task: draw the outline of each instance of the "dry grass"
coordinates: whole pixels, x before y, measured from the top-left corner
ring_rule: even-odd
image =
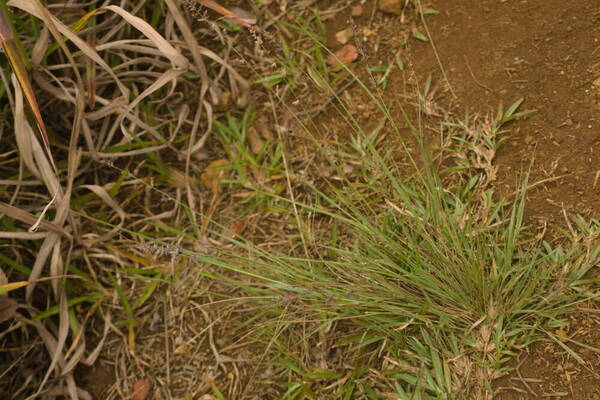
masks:
[[[202,157],[216,107],[245,107],[249,99],[249,83],[228,63],[228,53],[220,57],[226,38],[215,23],[213,31],[193,32],[194,18],[174,0],[162,2],[123,2],[119,5],[106,5],[101,2],[44,5],[41,1],[14,0],[7,3],[30,67],[27,78],[31,82],[50,137],[52,153],[46,151],[29,116],[27,96],[8,67],[0,71],[6,101],[3,112],[2,147],[3,189],[0,201],[4,230],[1,234],[3,271],[9,282],[29,281],[24,294],[12,291],[21,306],[1,335],[3,346],[3,397],[27,398],[61,395],[84,399],[90,396],[78,386],[73,374],[79,365],[93,365],[111,334],[128,338],[130,356],[137,354],[134,314],[145,301],[127,304],[129,296],[137,290],[129,268],[142,263],[156,281],[169,274],[156,264],[144,240],[158,238],[164,243],[182,244],[186,231],[193,231],[205,209],[198,180],[203,166]],[[136,285],[146,286],[146,301],[158,285],[142,280]],[[22,355],[14,359],[10,344],[26,346]],[[181,233],[165,232],[160,226],[178,226]],[[87,332],[96,332],[100,338],[89,344]],[[48,282],[37,282],[40,277],[56,277]],[[47,356],[40,353],[40,346],[46,347]],[[213,49],[200,45],[209,42]]]
[[[235,221],[228,230],[238,231],[255,219],[258,231],[276,222],[253,212],[267,193],[282,193],[281,178],[276,172],[282,156],[269,156],[256,145],[240,165],[249,174],[235,202],[251,193],[254,204],[246,208],[243,225],[235,225],[237,208],[225,203],[218,180],[224,177],[220,172],[211,177],[206,171],[210,161],[224,155],[235,158],[225,143],[213,139],[215,116],[244,109],[250,104],[250,84],[243,76],[270,76],[284,68],[287,82],[271,91],[275,98],[284,103],[306,66],[304,56],[284,65],[274,65],[272,55],[282,55],[281,38],[291,39],[295,36],[279,20],[288,12],[300,18],[316,18],[306,4],[295,4],[274,14],[263,4],[261,28],[241,29],[230,21],[248,26],[213,1],[122,2],[115,6],[97,2],[44,5],[41,1],[11,0],[3,10],[14,26],[14,38],[5,30],[0,38],[11,62],[0,70],[6,104],[3,109],[2,144],[3,191],[0,195],[0,219],[4,226],[0,248],[0,289],[12,291],[0,304],[5,328],[0,335],[3,351],[0,396],[18,398],[47,398],[55,396],[86,399],[91,396],[82,386],[81,372],[88,366],[113,370],[99,385],[106,398],[127,398],[142,376],[150,374],[158,385],[152,392],[158,398],[205,392],[207,384],[215,394],[223,390],[229,398],[236,398],[256,373],[257,365],[231,363],[220,354],[227,351],[228,326],[242,324],[232,312],[241,303],[229,299],[216,315],[206,309],[216,295],[236,293],[230,285],[216,288],[214,279],[202,278],[188,270],[192,253],[209,254],[220,244],[208,237],[208,221],[219,211],[218,219]],[[237,376],[233,379],[222,365],[234,365]],[[211,267],[197,266],[209,276],[219,276]],[[225,389],[216,387],[214,380],[230,382]],[[102,353],[112,357],[100,366],[98,360]],[[305,82],[295,94],[306,94],[309,88]],[[262,91],[253,102],[269,101]],[[172,327],[178,327],[181,335],[170,337]],[[164,375],[151,372],[164,365]],[[307,46],[301,40],[291,46]],[[87,382],[86,387],[93,388],[96,382]],[[223,20],[218,13],[231,17]]]

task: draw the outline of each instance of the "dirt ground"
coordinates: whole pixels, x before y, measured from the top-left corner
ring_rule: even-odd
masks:
[[[525,97],[524,108],[539,111],[517,127],[517,131],[496,158],[499,169],[498,188],[502,191],[513,187],[519,173],[526,170],[533,161],[530,183],[553,177],[557,180],[539,186],[529,194],[527,208],[529,217],[553,224],[563,219],[563,207],[570,214],[581,214],[587,217],[598,215],[598,196],[597,183],[600,155],[596,147],[600,138],[600,37],[600,10],[596,1],[480,1],[475,7],[472,1],[452,1],[452,7],[444,7],[444,2],[434,1],[431,6],[442,11],[441,15],[429,19],[429,26],[439,58],[439,63],[429,46],[416,46],[413,53],[416,71],[439,71],[440,64],[445,68],[446,76],[459,104],[478,111],[495,108],[501,101],[507,106],[520,97]]]
[[[523,110],[538,110],[532,116],[511,126],[512,137],[499,151],[496,161],[499,171],[496,189],[500,194],[510,194],[531,165],[530,184],[545,181],[529,192],[527,210],[528,221],[533,224],[546,223],[551,225],[564,221],[563,208],[569,214],[580,214],[586,217],[596,217],[600,168],[596,167],[600,154],[594,147],[600,138],[600,10],[594,1],[563,2],[557,1],[480,1],[475,7],[470,0],[456,0],[449,6],[447,2],[431,1],[427,6],[441,12],[437,15],[429,15],[425,21],[432,40],[428,42],[410,40],[406,50],[400,53],[409,67],[402,73],[391,73],[385,96],[392,103],[397,101],[396,95],[407,92],[407,84],[415,75],[422,84],[430,74],[440,90],[434,100],[459,114],[467,111],[484,114],[496,111],[501,103],[505,108],[524,97]],[[364,15],[355,19],[359,31],[366,29],[374,31],[362,44],[369,59],[360,62],[368,66],[389,64],[394,54],[390,54],[414,29],[423,30],[418,21],[389,15],[380,19],[371,17],[371,8],[366,4]],[[334,33],[348,26],[349,10],[328,23],[330,45],[335,45]],[[358,75],[363,77],[364,66],[359,68]]]
[[[550,180],[530,191],[527,200],[526,214],[531,225],[546,224],[551,228],[564,224],[563,212],[598,218],[600,193],[597,187],[600,168],[600,11],[595,0],[570,1],[483,1],[455,0],[449,8],[447,2],[433,1],[432,7],[443,12],[427,21],[437,55],[432,50],[432,46],[413,46],[414,68],[420,72],[433,72],[439,77],[441,65],[459,104],[480,112],[495,108],[501,101],[507,106],[520,97],[525,98],[524,108],[539,110],[533,116],[517,124],[515,133],[499,151],[496,161],[498,168],[497,192],[504,193],[512,191],[519,176],[531,166],[530,183]],[[563,346],[568,346],[581,356],[577,361],[559,345],[549,340],[534,345],[530,352],[519,357],[520,368],[498,382],[496,388],[504,388],[497,399],[537,399],[541,397],[558,396],[562,399],[600,399],[598,354],[571,343],[569,338],[600,349],[600,321],[596,313],[581,313],[570,317],[569,328],[555,332]]]
[[[466,109],[483,114],[496,110],[501,103],[507,107],[519,98],[526,98],[522,108],[538,110],[532,116],[511,126],[512,135],[497,154],[498,177],[495,186],[500,195],[511,193],[531,166],[530,183],[542,182],[527,194],[526,221],[536,227],[546,226],[551,230],[565,225],[565,215],[580,214],[587,218],[600,216],[600,150],[595,148],[600,142],[600,10],[597,0],[561,1],[557,0],[459,0],[452,1],[432,0],[426,6],[441,12],[426,18],[426,30],[409,16],[384,15],[373,9],[373,3],[365,4],[363,14],[353,19],[359,32],[364,32],[362,46],[368,57],[356,63],[357,75],[366,78],[365,66],[388,64],[393,57],[389,50],[400,49],[404,40],[409,39],[408,48],[401,54],[408,68],[391,74],[384,97],[394,103],[397,94],[406,92],[407,82],[423,82],[430,74],[439,89],[435,99],[447,109],[462,114]],[[495,382],[499,400],[537,399],[543,396],[565,399],[600,399],[598,354],[572,341],[600,348],[600,317],[592,311],[571,315],[568,327],[552,332],[561,343],[543,339],[514,360],[515,371]],[[375,112],[357,88],[347,90],[346,99],[354,99],[357,115],[363,123],[373,123]],[[335,33],[348,27],[350,12],[348,7],[327,21],[328,44],[336,51]],[[327,126],[330,141],[342,140],[347,133],[345,123],[319,115],[320,123]],[[93,371],[87,378],[93,393],[100,396],[106,385],[94,387],[95,376]],[[432,40],[428,42],[411,39],[415,26]],[[223,379],[241,378],[236,369],[223,372]],[[96,369],[98,376],[105,376],[108,365]],[[226,329],[215,325],[215,338]],[[578,354],[578,359],[565,350],[566,345]],[[200,314],[197,329],[206,322]],[[182,366],[185,373],[200,374]],[[210,351],[204,351],[206,360],[211,358]]]
[[[512,135],[497,153],[498,176],[494,187],[500,196],[512,193],[530,167],[529,184],[537,184],[527,195],[526,220],[529,225],[538,228],[547,227],[549,233],[567,225],[564,217],[579,214],[587,218],[597,218],[600,211],[599,200],[600,152],[598,148],[600,133],[600,10],[595,0],[571,2],[556,1],[458,0],[451,2],[432,0],[426,6],[441,12],[437,15],[428,16],[425,22],[430,42],[411,40],[405,56],[409,67],[404,73],[392,74],[385,97],[393,101],[395,93],[402,93],[412,76],[422,83],[430,74],[441,89],[436,100],[446,108],[463,114],[466,109],[481,115],[495,111],[501,103],[505,107],[524,97],[523,109],[538,111],[532,116],[511,126]],[[568,328],[553,332],[560,344],[548,339],[540,341],[514,361],[515,371],[494,383],[500,400],[535,399],[548,396],[569,399],[600,399],[598,354],[573,341],[600,348],[600,321],[596,312],[589,311],[570,316]],[[400,17],[388,16],[386,21],[369,25],[376,33],[375,45],[365,46],[370,56],[369,65],[388,63],[391,55],[383,49],[391,49],[413,29],[408,23],[402,24]],[[344,24],[337,21],[329,24],[331,32],[339,30]],[[368,14],[359,18],[358,26],[371,23]],[[577,352],[579,359],[568,354],[565,345]]]

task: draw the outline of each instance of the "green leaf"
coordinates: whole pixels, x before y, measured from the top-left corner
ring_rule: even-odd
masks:
[[[151,296],[157,288],[161,282],[162,281],[157,279],[152,281],[147,285],[142,294],[137,300],[134,305],[133,307],[136,309],[142,306]],[[158,276],[160,279],[160,274]]]
[[[109,276],[117,293],[117,295],[125,311],[128,318],[125,323],[131,327],[135,322],[135,317],[131,306],[122,287],[119,284],[116,278],[110,273]]]
[[[426,42],[430,41],[429,40],[425,35],[420,32],[416,30],[414,30],[412,34],[414,38],[418,39],[419,40]]]
[[[322,369],[318,369],[313,372],[307,373],[303,373],[302,375],[308,378],[317,379],[339,379],[343,376],[341,374],[331,371]]]
[[[387,72],[389,68],[389,66],[372,66],[374,67],[369,67],[369,70],[372,72],[380,73],[383,72]]]
[[[276,85],[282,82],[286,76],[285,74],[275,74],[260,78],[254,81],[255,85],[261,83],[267,87],[267,88],[271,88]]]
[[[396,55],[395,60],[396,58],[396,64],[397,64],[399,69],[402,70],[404,70],[404,64],[402,60],[400,52],[399,51]]]
[[[87,295],[75,298],[68,300],[67,304],[68,308],[74,307],[76,305],[85,302],[95,302],[105,296],[100,292],[93,292]],[[60,305],[57,304],[49,308],[35,316],[32,320],[38,321],[59,313],[60,309]]]
[[[516,101],[505,111],[504,116],[505,119],[511,117],[516,110],[521,105],[524,100],[524,98],[521,98]]]

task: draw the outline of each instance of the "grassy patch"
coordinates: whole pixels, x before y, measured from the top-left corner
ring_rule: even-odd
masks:
[[[186,2],[190,16],[183,15],[175,1],[100,7],[92,5],[55,12],[17,0],[9,13],[1,0],[0,7],[16,27],[4,30],[4,47],[23,85],[8,85],[10,65],[3,65],[0,97],[8,99],[15,122],[16,141],[3,141],[4,195],[2,199],[2,237],[11,241],[0,253],[7,277],[0,282],[0,290],[27,305],[18,317],[24,340],[29,340],[28,325],[42,337],[54,362],[46,373],[32,351],[22,364],[36,367],[35,377],[21,377],[10,384],[32,396],[38,389],[76,388],[73,369],[89,352],[85,340],[89,327],[102,322],[99,350],[111,331],[122,337],[119,367],[129,375],[112,387],[110,396],[117,397],[142,374],[153,375],[167,390],[154,396],[167,399],[172,382],[201,352],[210,354],[200,369],[216,360],[217,373],[228,362],[249,372],[225,390],[232,378],[203,377],[216,398],[234,398],[257,382],[283,399],[360,398],[439,399],[489,395],[490,382],[515,352],[531,343],[541,331],[558,340],[551,330],[565,326],[564,315],[594,296],[584,275],[598,260],[599,222],[576,219],[563,245],[551,245],[528,232],[522,221],[528,180],[510,201],[498,201],[490,188],[496,173],[493,160],[506,124],[529,113],[519,113],[520,100],[490,119],[450,120],[437,111],[431,79],[411,99],[420,118],[435,118],[439,132],[391,117],[393,113],[379,97],[405,65],[400,50],[384,65],[355,64],[356,68],[329,66],[322,19],[302,1],[289,6],[295,24],[273,19],[274,34],[255,37],[253,58],[232,46],[233,39],[248,33],[232,20],[208,21],[202,7]],[[341,95],[355,83],[377,107],[378,121],[367,132]],[[348,141],[334,145],[315,136],[313,118],[327,110],[349,124]],[[267,118],[265,109],[247,108],[251,85],[231,65],[248,65],[263,108],[271,107],[274,121]],[[144,335],[163,338],[166,358],[137,344]],[[230,354],[243,346],[261,351],[254,359],[225,359],[218,347]],[[235,323],[208,314],[224,303]],[[183,316],[201,311],[185,338]],[[198,42],[186,17],[202,26],[197,36],[219,40]],[[218,329],[237,340],[231,347],[218,342]],[[399,129],[401,125],[413,132],[411,150]],[[15,317],[16,303],[4,301],[9,319]],[[293,140],[309,143],[296,155]],[[35,94],[27,74],[35,70]],[[413,38],[430,40],[415,28]],[[432,133],[441,138],[433,151]],[[34,66],[26,53],[35,49]],[[359,67],[370,82],[359,80]],[[53,373],[62,378],[46,385]],[[315,173],[324,164],[328,173]]]
[[[443,170],[431,162],[426,145],[421,147],[426,162],[416,166],[412,179],[404,179],[390,154],[381,154],[368,139],[361,148],[364,169],[370,172],[367,180],[347,178],[346,186],[332,183],[321,189],[307,183],[305,189],[317,195],[319,202],[308,204],[281,198],[298,209],[304,251],[293,248],[266,251],[245,241],[236,242],[237,251],[223,255],[232,269],[253,277],[252,285],[237,281],[253,299],[262,297],[254,309],[253,325],[244,326],[269,348],[275,364],[282,365],[300,377],[336,381],[336,364],[354,363],[355,367],[380,368],[385,364],[393,366],[386,377],[371,385],[365,380],[348,378],[329,387],[337,396],[348,391],[390,393],[400,399],[451,398],[476,394],[483,396],[493,378],[517,350],[530,344],[541,331],[566,325],[564,315],[580,302],[594,297],[583,278],[586,272],[597,263],[600,252],[594,241],[600,231],[597,221],[587,224],[578,219],[579,232],[566,247],[552,245],[528,233],[522,221],[527,181],[511,204],[494,202],[481,161],[482,145],[495,150],[501,126],[518,116],[519,102],[479,129],[468,122],[445,124],[450,128],[446,133],[455,144],[447,150],[454,166]],[[309,395],[302,379],[291,383],[285,398],[320,398]],[[331,166],[340,172],[344,166],[330,157]],[[320,226],[309,222],[317,220],[328,221]],[[316,353],[322,353],[319,364]]]

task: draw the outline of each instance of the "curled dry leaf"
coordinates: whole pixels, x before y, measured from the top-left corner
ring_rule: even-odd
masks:
[[[147,398],[151,388],[151,382],[149,378],[144,378],[137,381],[133,384],[132,393],[129,400],[144,400]]]
[[[354,61],[358,58],[358,52],[357,48],[353,45],[347,44],[333,54],[330,54],[327,58],[328,65],[335,66],[342,64],[347,65]]]
[[[226,172],[226,167],[230,162],[226,159],[219,159],[210,163],[202,175],[201,178],[202,183],[208,188],[216,195],[220,193],[221,187],[220,183],[224,179]]]

